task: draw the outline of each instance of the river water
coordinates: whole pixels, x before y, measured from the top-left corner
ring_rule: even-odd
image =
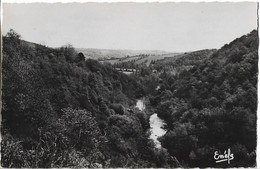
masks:
[[[164,135],[167,131],[162,127],[166,125],[166,124],[162,119],[158,117],[156,113],[155,113],[151,115],[149,120],[150,128],[150,133],[151,133],[149,137],[151,139],[154,141],[156,148],[160,149],[161,148],[161,144],[158,138]],[[140,110],[142,111],[145,110],[145,105],[143,101],[144,100],[139,99],[138,101],[137,99],[136,107]]]
[[[141,111],[145,110],[145,105],[143,101],[144,100],[139,99],[138,101],[137,99],[136,107]]]
[[[156,113],[155,113],[151,116],[150,117],[149,121],[150,125],[150,129],[151,133],[150,138],[154,141],[156,148],[161,148],[161,144],[159,140],[157,139],[162,136],[167,132],[163,127],[165,124],[165,122],[161,119],[158,117]]]

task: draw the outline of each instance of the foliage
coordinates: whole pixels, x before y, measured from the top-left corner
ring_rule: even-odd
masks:
[[[256,159],[256,127],[257,91],[258,36],[256,31],[237,39],[218,50],[206,50],[191,52],[158,61],[154,61],[148,67],[145,63],[136,65],[131,62],[120,63],[124,66],[138,69],[139,73],[128,75],[118,72],[109,64],[103,64],[91,59],[85,60],[83,53],[77,53],[72,45],[68,45],[55,49],[21,40],[21,36],[11,29],[3,39],[3,98],[2,121],[1,166],[6,167],[45,167],[49,168],[56,167],[131,167],[178,167],[182,166],[195,167],[251,167],[255,165]],[[134,109],[136,99],[147,95],[149,102],[147,106],[151,114],[156,113],[167,122],[167,133],[160,140],[164,148],[158,151],[152,141],[148,139],[149,119],[150,114]],[[222,151],[229,148],[236,156],[229,166],[224,163],[217,165],[213,159],[214,151]]]
[[[257,88],[256,90],[257,81],[258,45],[258,35],[256,29],[249,34],[237,39],[218,50],[208,51],[203,51],[192,53],[187,53],[174,59],[165,59],[154,64],[161,76],[163,82],[159,91],[150,98],[151,103],[159,117],[163,118],[167,123],[169,128],[167,134],[161,138],[162,146],[166,148],[171,155],[174,156],[185,165],[193,167],[233,167],[251,167],[255,165],[256,135]],[[230,164],[216,164],[213,158],[214,152],[227,150],[229,147],[236,157]],[[180,68],[184,66],[188,69]],[[176,71],[173,74],[172,70]]]
[[[148,144],[149,140],[146,134],[148,117],[133,109],[133,105],[136,99],[144,89],[140,82],[136,81],[135,77],[125,75],[116,71],[111,65],[107,64],[103,65],[96,61],[92,60],[85,60],[83,53],[77,54],[72,45],[67,45],[57,49],[53,49],[37,44],[27,42],[20,39],[20,35],[11,30],[7,35],[3,37],[3,85],[2,134],[3,138],[1,146],[2,154],[1,166],[6,167],[39,167],[43,168],[62,167],[143,167],[153,166],[157,165],[161,167],[167,164],[164,162],[154,162],[152,157],[160,158],[154,153],[153,146]]]

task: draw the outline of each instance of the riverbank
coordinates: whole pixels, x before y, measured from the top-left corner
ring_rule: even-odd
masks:
[[[149,131],[150,133],[149,138],[153,140],[154,143],[156,148],[161,149],[162,146],[161,145],[160,141],[157,139],[165,134],[166,134],[167,130],[164,129],[164,126],[167,124],[162,119],[158,117],[156,113],[152,113],[149,117],[149,124],[150,126]],[[144,111],[146,108],[145,102],[145,98],[141,98],[143,99],[138,99],[136,103],[136,107],[141,111]],[[148,112],[150,111],[145,111]]]

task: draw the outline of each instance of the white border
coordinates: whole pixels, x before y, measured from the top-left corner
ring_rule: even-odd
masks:
[[[145,3],[150,2],[148,3],[155,2],[163,3],[166,2],[191,2],[195,3],[204,2],[259,2],[259,0],[246,0],[248,1],[242,0],[2,0],[2,3],[59,3],[57,2],[64,3],[70,3],[74,2],[81,3],[91,2],[102,3],[106,2],[107,3],[124,2],[132,2],[141,3]]]
[[[173,2],[193,2],[191,3],[210,2],[256,2],[260,3],[260,0],[246,0],[248,1],[242,0],[3,0],[1,2],[1,10],[0,8],[1,14],[1,32],[2,34],[2,30],[3,12],[2,3],[84,3],[88,2],[103,3],[109,3],[126,2],[145,3],[160,2],[158,3]],[[260,157],[259,152],[260,154],[260,148],[259,143],[260,145],[259,137],[260,133],[259,128],[260,130],[259,124],[260,126],[259,118],[258,120],[260,109],[259,99],[260,95],[260,84],[259,86],[260,77],[259,72],[258,74],[257,94],[258,101],[257,112],[257,138],[256,157],[256,167],[257,169],[260,165]],[[260,63],[259,58],[260,54],[259,45],[258,48],[258,72],[260,71]],[[258,19],[260,11],[259,8],[259,3],[258,6]],[[258,30],[259,30],[259,19],[258,20]],[[259,31],[257,32],[260,40]],[[1,133],[0,135],[0,141],[1,139]],[[0,48],[1,50],[1,45]],[[1,104],[0,107],[1,109]],[[1,122],[1,117],[0,120]],[[1,158],[1,153],[0,156]]]

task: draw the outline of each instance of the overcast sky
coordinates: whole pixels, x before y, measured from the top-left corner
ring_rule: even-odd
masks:
[[[70,43],[75,47],[86,48],[120,49],[155,50],[155,49],[176,52],[193,51],[208,48],[219,48],[225,44],[230,42],[236,38],[248,33],[257,27],[257,2],[230,3],[175,3],[170,3],[97,3],[45,4],[41,3],[35,4],[3,4],[3,35],[11,28],[20,34],[24,40],[44,44],[51,47],[58,47]]]

